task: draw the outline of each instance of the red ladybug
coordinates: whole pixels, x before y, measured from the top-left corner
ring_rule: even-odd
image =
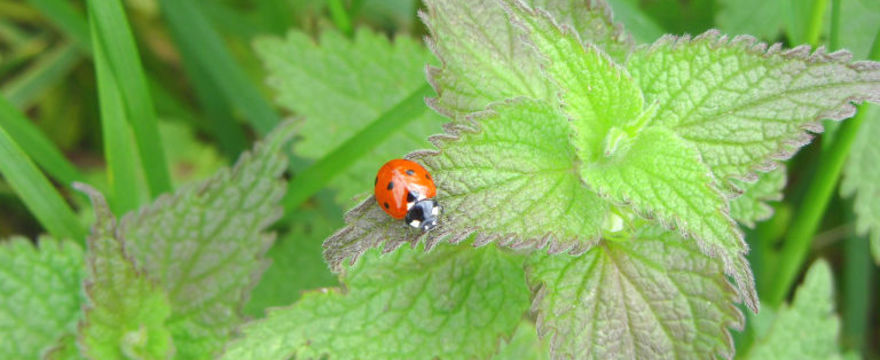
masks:
[[[395,159],[389,161],[380,168],[376,177],[374,187],[375,197],[379,206],[394,219],[405,219],[406,223],[416,228],[426,231],[435,227],[438,222],[438,218],[442,211],[441,207],[433,198],[436,194],[436,187],[431,176],[422,166],[415,162],[403,159]]]

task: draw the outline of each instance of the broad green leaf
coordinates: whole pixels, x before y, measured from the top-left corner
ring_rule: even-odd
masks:
[[[812,54],[807,46],[784,51],[779,44],[768,47],[750,37],[725,38],[713,30],[695,38],[667,36],[652,45],[633,52],[627,63],[627,68],[642,90],[647,102],[660,104],[651,123],[672,129],[682,138],[697,147],[703,160],[711,169],[716,178],[726,184],[730,178],[754,179],[756,170],[768,170],[776,167],[776,160],[787,158],[811,139],[806,130],[817,132],[822,130],[818,121],[825,118],[839,120],[851,116],[855,109],[853,104],[865,101],[880,102],[880,64],[873,62],[850,62],[851,56],[844,52],[829,54],[820,49]]]
[[[756,222],[768,219],[773,215],[773,208],[766,203],[769,201],[781,201],[783,196],[782,191],[787,182],[785,166],[781,166],[776,169],[768,173],[760,173],[758,180],[752,183],[747,183],[740,180],[731,180],[732,184],[743,191],[741,195],[730,201],[730,213],[732,218],[738,222],[751,228],[754,228]]]
[[[541,360],[549,358],[549,348],[537,337],[537,330],[534,323],[530,320],[523,320],[517,328],[510,340],[501,345],[499,352],[491,359],[498,360],[525,360],[529,359],[534,360]]]
[[[165,291],[147,277],[143,271],[137,268],[121,235],[115,219],[102,195],[90,187],[80,184],[74,185],[90,197],[96,213],[97,220],[87,241],[86,269],[87,273],[84,283],[87,300],[84,318],[80,321],[78,339],[81,350],[86,357],[97,359],[169,359],[175,352],[167,322],[171,313],[171,305]]]
[[[599,162],[584,164],[580,172],[585,182],[612,201],[630,206],[637,212],[669,226],[673,226],[683,233],[694,238],[702,251],[708,255],[720,257],[723,261],[725,272],[733,277],[745,302],[753,311],[757,311],[758,301],[750,266],[744,255],[747,251],[747,247],[737,226],[729,216],[729,208],[726,196],[716,189],[715,180],[695,149],[666,128],[652,127],[641,132],[636,138],[622,140],[616,151]]]
[[[629,33],[624,30],[624,26],[618,22],[614,22],[611,7],[605,0],[588,0],[582,1],[560,0],[525,0],[523,1],[534,9],[540,9],[547,12],[558,24],[577,33],[580,39],[601,49],[612,58],[618,60],[624,60],[634,45],[634,41]]]
[[[263,255],[273,242],[275,234],[265,231],[281,214],[279,202],[286,188],[281,176],[286,169],[287,161],[281,153],[293,132],[293,123],[287,122],[277,128],[251,152],[243,154],[233,168],[224,168],[211,178],[198,184],[182,187],[172,195],[163,196],[138,212],[125,215],[117,231],[125,239],[128,252],[146,272],[147,276],[167,292],[172,311],[168,326],[177,346],[177,356],[183,358],[209,358],[218,352],[242,320],[241,312],[250,290],[256,285],[256,280],[268,264]]]
[[[854,196],[853,206],[856,217],[856,229],[859,234],[868,234],[871,244],[871,249],[875,262],[880,263],[880,165],[880,144],[877,140],[880,135],[880,107],[872,105],[863,108],[865,119],[854,142],[844,169],[845,173],[841,186],[841,194],[846,197]]]
[[[777,312],[765,334],[760,334],[745,358],[750,359],[800,359],[809,360],[842,359],[837,342],[840,329],[840,321],[835,313],[834,307],[833,280],[831,269],[825,261],[820,260],[813,265],[808,272],[803,283],[798,289],[791,304],[782,306]],[[762,312],[758,317],[766,316]],[[775,315],[768,312],[769,317]]]
[[[81,303],[80,289],[85,270],[83,263],[83,252],[80,246],[72,241],[59,241],[49,237],[40,237],[37,248],[28,239],[15,237],[0,244],[0,333],[4,334],[0,339],[0,358],[9,359],[37,359],[65,333],[73,331],[78,320]]]
[[[436,137],[436,144],[441,152],[425,152],[414,154],[413,158],[423,163],[433,176],[438,188],[437,199],[445,209],[441,224],[431,232],[423,233],[391,218],[378,207],[371,196],[346,216],[348,225],[325,242],[325,257],[336,270],[347,257],[353,261],[367,249],[385,244],[385,250],[389,251],[405,243],[425,238],[429,248],[443,239],[456,243],[476,232],[475,245],[481,245],[493,241],[512,247],[549,247],[551,252],[570,251],[576,253],[585,251],[596,242],[608,208],[606,202],[582,185],[574,168],[575,152],[568,142],[570,128],[564,115],[555,107],[536,101],[522,99],[499,105],[471,120],[470,126],[461,125],[453,129],[458,136]]]
[[[620,241],[604,241],[583,255],[574,257],[558,255],[535,254],[526,265],[527,279],[534,292],[532,309],[537,312],[539,333],[549,341],[553,358],[601,359],[708,358],[733,356],[733,344],[728,328],[742,328],[744,321],[742,313],[732,304],[738,296],[725,276],[719,261],[703,254],[692,241],[682,239],[678,234],[649,226],[640,231],[633,238]]]
[[[289,358],[378,359],[486,358],[496,352],[501,336],[511,337],[528,307],[528,294],[522,268],[522,258],[504,253],[493,245],[474,249],[461,245],[443,244],[427,254],[420,248],[405,248],[384,256],[376,249],[370,250],[356,266],[348,268],[344,277],[345,289],[323,289],[305,294],[300,301],[291,306],[270,311],[265,319],[250,324],[243,329],[244,337],[229,345],[223,359],[285,359]]]
[[[308,159],[320,159],[368,126],[370,122],[389,110],[410,94],[424,85],[424,67],[430,60],[430,53],[417,42],[401,35],[391,42],[383,35],[361,28],[352,40],[335,31],[324,31],[317,43],[304,33],[296,31],[290,33],[286,39],[269,38],[256,42],[256,48],[270,73],[269,82],[278,92],[278,104],[306,118],[299,129],[303,138],[294,145],[294,152]],[[402,120],[410,122],[367,154],[349,154],[354,157],[361,157],[350,168],[328,182],[328,186],[339,192],[338,199],[348,203],[353,196],[371,188],[376,170],[388,159],[397,158],[409,151],[428,146],[427,136],[439,131],[442,118],[435,113],[427,111],[418,118]]]
[[[719,3],[720,9],[715,17],[718,28],[722,31],[732,35],[749,34],[766,41],[775,41],[786,25],[788,7],[784,1],[746,0],[721,0]]]

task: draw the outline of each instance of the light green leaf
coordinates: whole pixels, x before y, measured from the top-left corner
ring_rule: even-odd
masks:
[[[90,197],[96,213],[97,220],[87,241],[88,249],[86,260],[87,275],[84,284],[88,301],[85,307],[85,317],[80,321],[78,339],[81,350],[86,357],[97,359],[170,359],[174,352],[171,334],[166,324],[171,312],[171,305],[165,292],[136,268],[118,231],[116,221],[103,196],[91,187],[76,183],[75,187]]]
[[[269,82],[277,91],[279,104],[296,113],[306,117],[300,129],[303,138],[294,145],[294,152],[308,159],[318,159],[326,155],[367,127],[370,122],[389,110],[425,84],[424,73],[426,64],[431,60],[430,54],[421,44],[404,36],[397,37],[392,44],[384,35],[361,28],[352,40],[335,31],[324,31],[317,45],[306,33],[292,31],[286,39],[268,38],[257,42],[255,46],[270,73]],[[399,131],[394,132],[380,145],[366,154],[349,154],[361,157],[350,168],[328,182],[328,186],[339,192],[337,199],[347,203],[364,189],[370,189],[377,169],[388,159],[397,158],[409,151],[428,146],[427,137],[441,130],[442,117],[427,110],[422,116],[412,120]]]
[[[877,140],[880,135],[880,107],[872,105],[864,107],[865,118],[850,152],[849,158],[844,169],[845,173],[841,185],[841,194],[846,197],[855,196],[853,204],[856,217],[856,228],[858,233],[869,236],[871,243],[871,249],[875,262],[880,263],[880,165],[880,144]]]
[[[265,230],[281,215],[280,200],[287,186],[281,178],[288,161],[280,154],[293,133],[293,123],[287,122],[280,125],[249,153],[244,153],[232,169],[224,168],[211,178],[199,184],[183,187],[171,195],[162,196],[149,206],[128,215],[121,221],[118,232],[126,241],[127,250],[151,279],[167,292],[172,311],[168,327],[177,345],[177,356],[188,359],[209,358],[218,352],[242,320],[241,310],[256,280],[268,264],[263,256],[274,240],[274,234]]]
[[[779,309],[766,333],[760,336],[744,358],[749,359],[798,359],[811,360],[842,359],[837,342],[840,328],[840,322],[834,311],[833,279],[830,267],[825,261],[820,260],[813,265],[808,272],[802,285],[798,288],[793,302]],[[762,312],[758,317],[766,316]],[[767,315],[773,316],[772,312]]]
[[[755,227],[755,222],[769,219],[773,213],[773,209],[765,202],[782,200],[783,195],[782,191],[786,184],[786,170],[784,166],[780,167],[768,173],[760,173],[758,180],[752,183],[748,183],[738,180],[732,180],[731,183],[738,188],[743,189],[743,194],[736,198],[730,201],[730,211],[731,217],[740,223],[751,228]]]
[[[27,238],[15,237],[0,243],[0,333],[4,334],[0,339],[0,359],[32,359],[37,358],[57,341],[64,333],[73,331],[79,318],[81,281],[84,276],[83,253],[81,247],[72,241],[59,241],[49,237],[41,237],[36,248]]]
[[[244,337],[229,346],[223,359],[285,359],[289,358],[380,359],[486,358],[497,351],[500,336],[511,336],[528,306],[528,295],[520,257],[509,255],[492,246],[475,249],[445,244],[426,254],[419,248],[406,248],[384,256],[376,249],[369,251],[360,263],[348,269],[344,277],[345,289],[325,289],[305,294],[299,302],[289,307],[270,311],[266,319],[252,323],[243,329]]]
[[[644,130],[634,139],[623,139],[616,152],[596,163],[585,164],[580,173],[585,182],[612,201],[630,206],[637,212],[649,217],[656,218],[663,224],[673,225],[683,233],[694,238],[703,253],[721,258],[726,272],[734,278],[744,301],[753,311],[757,311],[758,301],[750,266],[744,256],[748,249],[737,226],[730,217],[727,199],[716,187],[714,179],[695,149],[665,128],[653,127]]]
[[[534,323],[530,320],[523,320],[520,324],[510,340],[501,345],[499,352],[491,359],[498,360],[538,360],[549,359],[549,349],[544,342],[539,339],[537,335],[537,330]]]
[[[784,1],[746,0],[719,0],[720,9],[715,16],[717,27],[722,31],[732,35],[749,34],[767,41],[774,41],[785,27],[788,14],[788,8]]]
[[[492,110],[475,117],[469,126],[460,125],[454,129],[458,136],[436,137],[436,145],[442,151],[413,154],[413,158],[422,162],[434,177],[438,190],[437,199],[444,208],[441,225],[426,234],[391,218],[378,207],[371,196],[345,217],[348,225],[325,242],[325,257],[336,270],[349,257],[352,262],[367,249],[384,244],[387,252],[405,243],[425,238],[429,248],[444,239],[456,244],[476,232],[475,246],[494,241],[513,247],[543,247],[548,245],[551,252],[569,251],[576,253],[585,251],[596,242],[608,208],[606,202],[582,185],[574,169],[575,154],[568,142],[570,128],[564,115],[554,107],[540,102],[522,99],[494,106]]]
[[[733,344],[728,328],[741,328],[744,322],[743,315],[733,304],[738,296],[724,275],[720,262],[701,253],[692,241],[683,239],[675,233],[652,227],[645,227],[631,239],[620,241],[604,241],[583,255],[577,257],[536,254],[528,261],[526,273],[530,285],[535,291],[532,309],[537,312],[539,333],[549,341],[553,358],[603,359],[708,358],[733,356]]]
[[[851,56],[844,52],[828,54],[821,49],[812,54],[807,46],[784,51],[779,44],[768,47],[750,37],[738,37],[731,40],[711,30],[695,38],[666,36],[651,46],[634,51],[627,62],[627,68],[641,88],[648,103],[658,102],[659,107],[651,123],[672,129],[685,140],[698,148],[704,162],[711,168],[715,177],[726,184],[730,178],[754,179],[756,170],[768,170],[776,167],[776,160],[788,158],[811,138],[805,130],[821,132],[820,120],[826,118],[838,120],[851,116],[855,109],[853,104],[865,101],[880,102],[880,64],[873,62],[850,62]]]
[[[614,21],[611,6],[604,0],[586,0],[582,1],[560,0],[521,0],[534,9],[540,9],[547,12],[558,24],[574,31],[584,43],[592,44],[601,49],[613,59],[623,61],[634,46],[634,41],[631,35],[624,30],[623,24]]]

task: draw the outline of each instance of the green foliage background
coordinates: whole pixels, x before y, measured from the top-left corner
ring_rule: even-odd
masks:
[[[493,68],[494,63],[441,63],[421,39],[430,33],[417,14],[422,2],[410,0],[135,0],[117,1],[12,0],[0,3],[0,239],[0,329],[15,335],[0,340],[0,358],[77,358],[77,347],[93,357],[198,358],[264,358],[268,356],[420,358],[424,356],[498,358],[544,358],[551,347],[559,355],[576,355],[585,347],[565,342],[565,325],[583,320],[564,313],[542,317],[551,336],[542,341],[535,336],[535,311],[579,306],[547,296],[529,305],[528,290],[551,284],[610,284],[633,273],[678,284],[700,284],[691,293],[731,305],[734,293],[726,282],[684,279],[689,274],[714,274],[722,270],[690,245],[649,228],[638,235],[645,245],[614,244],[586,254],[604,271],[597,277],[564,257],[547,261],[491,245],[477,249],[440,243],[428,255],[406,245],[387,256],[372,248],[353,266],[333,264],[344,269],[338,279],[323,258],[321,243],[345,224],[344,213],[370,195],[374,170],[387,160],[432,147],[427,137],[443,132],[444,117],[422,101],[437,96],[426,81],[426,65]],[[762,309],[757,316],[746,311],[744,331],[732,333],[738,357],[760,359],[855,357],[880,359],[880,306],[877,266],[880,249],[880,111],[876,105],[862,105],[856,118],[839,125],[830,121],[824,134],[730,205],[733,218],[743,224]],[[750,34],[765,42],[849,49],[858,61],[880,53],[880,3],[872,0],[608,0],[615,17],[638,43],[652,43],[664,34],[697,34],[715,28],[726,34]],[[541,225],[558,229],[561,239],[593,236],[603,224],[575,223],[573,219],[589,219],[597,208],[591,207],[564,214],[547,213],[548,224],[508,223],[488,233],[513,230],[540,238]],[[714,336],[711,329],[737,327],[743,314],[722,305],[708,324],[694,325],[693,344],[681,354],[725,353],[729,339]],[[547,86],[527,83],[498,95],[485,86],[478,97],[447,93],[431,101],[445,115],[463,114],[496,100]],[[649,260],[622,267],[614,259],[658,251],[684,255],[699,264],[682,273],[657,269]],[[488,189],[515,192],[518,181],[501,170],[518,152],[489,154],[482,165],[499,167],[498,177],[478,180],[509,184]],[[443,156],[424,160],[435,167],[456,162],[456,154],[480,153],[479,146],[448,142]],[[220,232],[198,232],[177,220],[256,217],[217,226]],[[554,190],[581,186],[574,175],[546,175]],[[525,197],[499,205],[541,213],[540,202]],[[101,208],[100,196],[74,191],[72,182],[88,183],[107,196],[108,208]],[[563,165],[576,154],[563,147],[539,149]],[[626,40],[601,45],[613,59],[624,59]],[[537,156],[516,160],[549,169],[558,164]],[[128,304],[100,292],[113,290],[142,300]],[[464,223],[486,218],[483,213],[455,214],[447,215]],[[182,268],[189,277],[146,278],[143,273],[175,274]],[[448,173],[434,175],[457,184],[474,180]],[[154,228],[168,229],[159,242],[144,234]],[[515,103],[537,115],[547,114],[540,105]],[[594,316],[616,312],[597,301]],[[849,151],[833,151],[835,141],[853,143]],[[426,279],[408,275],[428,272],[449,275]],[[253,327],[240,328],[244,320],[266,318]],[[466,134],[463,141],[483,142],[482,134]],[[370,222],[369,215],[348,218],[349,223]],[[89,243],[85,241],[98,212],[98,224]],[[501,140],[528,144],[528,135]],[[801,329],[820,329],[810,337],[798,336]],[[653,311],[651,298],[634,304]],[[266,142],[237,161],[260,138]],[[103,349],[101,344],[115,341],[126,346]],[[95,260],[94,253],[105,254],[110,263]],[[644,322],[661,329],[664,319]],[[190,254],[208,259],[192,265]],[[474,203],[449,201],[470,210]],[[815,345],[797,351],[792,343]],[[263,333],[287,334],[279,340]],[[598,201],[581,194],[582,203]],[[267,148],[288,156],[283,161]],[[403,244],[385,244],[388,251]],[[459,329],[480,329],[465,335]]]

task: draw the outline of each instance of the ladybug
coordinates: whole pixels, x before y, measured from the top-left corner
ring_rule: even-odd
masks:
[[[375,197],[379,206],[394,219],[405,219],[406,223],[413,227],[426,231],[430,230],[437,225],[439,216],[442,212],[442,208],[433,198],[436,194],[436,187],[430,174],[422,166],[415,162],[403,159],[395,159],[387,162],[379,170],[375,179],[374,188]]]

